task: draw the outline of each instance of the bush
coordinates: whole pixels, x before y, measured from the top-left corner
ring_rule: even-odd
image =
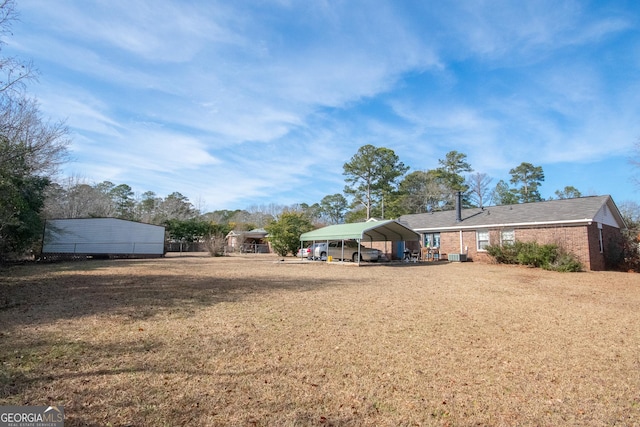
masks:
[[[269,238],[273,251],[281,256],[285,256],[289,253],[295,254],[300,245],[300,235],[313,229],[312,225],[308,218],[303,213],[295,212],[284,212],[277,221],[273,221],[266,229],[269,234]]]
[[[617,242],[613,240],[609,240],[606,247],[605,254],[605,264],[606,268],[612,270],[620,267],[624,264],[625,260],[625,255],[624,242]]]
[[[518,264],[517,256],[518,252],[516,244],[506,244],[502,246],[496,245],[490,245],[485,248],[487,252],[497,263],[506,264]]]
[[[541,266],[541,256],[539,253],[539,246],[534,242],[522,243],[518,242],[518,248],[516,257],[518,264],[539,267]]]
[[[506,244],[502,246],[496,245],[491,245],[486,247],[488,254],[494,258],[496,262],[506,264],[517,264],[543,268],[549,270],[565,272],[573,272],[582,271],[582,266],[575,255],[566,251],[555,244],[547,244],[541,245],[536,242],[517,242],[514,244]]]
[[[582,265],[573,254],[567,252],[561,251],[556,260],[556,261],[545,266],[543,268],[550,270],[562,272],[578,272],[583,271]]]
[[[205,245],[210,255],[211,256],[216,257],[225,256],[225,235],[218,233],[208,236],[205,240]]]
[[[547,266],[555,262],[558,254],[558,246],[553,244],[540,245],[535,242],[520,243],[520,242],[516,245],[519,246],[517,257],[519,264],[545,268]]]

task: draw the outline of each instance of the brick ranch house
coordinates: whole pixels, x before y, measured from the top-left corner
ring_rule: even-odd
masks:
[[[445,211],[401,216],[398,220],[421,235],[421,248],[435,247],[439,249],[441,259],[455,259],[461,254],[466,255],[467,260],[490,262],[491,258],[484,248],[489,245],[494,245],[518,241],[545,244],[555,243],[577,256],[585,269],[595,271],[604,270],[621,255],[623,246],[622,230],[625,226],[624,220],[610,195],[605,195],[519,204],[465,209],[457,208],[453,211]]]

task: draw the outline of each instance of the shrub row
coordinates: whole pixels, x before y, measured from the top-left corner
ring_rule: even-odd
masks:
[[[565,272],[575,272],[582,271],[583,267],[575,255],[567,251],[555,244],[539,244],[535,242],[522,242],[516,241],[514,244],[492,245],[486,247],[488,254],[494,258],[498,263],[511,264],[517,264],[537,267],[549,270]]]

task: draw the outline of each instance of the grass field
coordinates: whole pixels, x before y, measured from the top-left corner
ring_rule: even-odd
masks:
[[[640,425],[640,275],[616,272],[558,273],[521,267],[460,263],[377,264],[362,266],[286,261],[267,255],[217,258],[198,256],[143,260],[92,261],[17,266],[0,270],[0,405],[64,405],[67,426],[264,426],[489,426]]]

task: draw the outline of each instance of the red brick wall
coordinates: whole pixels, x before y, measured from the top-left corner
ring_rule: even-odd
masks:
[[[596,222],[590,225],[592,226],[585,227],[587,228],[589,255],[589,262],[587,263],[583,262],[586,269],[597,271],[605,270],[604,254],[600,252],[600,243],[599,232]]]
[[[400,259],[397,254],[397,248],[398,242],[394,241],[384,242],[365,242],[362,244],[366,247],[371,247],[379,250],[386,254],[387,260]],[[419,246],[419,241],[414,244]],[[415,242],[407,242],[408,245]]]
[[[603,249],[603,253],[598,252],[600,249],[598,240],[599,238],[597,231],[597,224],[592,224],[595,229],[594,236],[594,244],[598,251],[593,251],[592,256],[592,270],[604,270],[617,267],[619,262],[622,261],[622,255],[624,246],[623,237],[621,231],[617,228],[606,225],[602,225]],[[599,268],[593,268],[594,265]]]
[[[622,236],[619,229],[603,225],[604,254],[600,252],[599,237],[597,222],[590,225],[540,228],[515,229],[515,240],[526,242],[536,242],[542,244],[556,244],[575,255],[583,265],[586,270],[605,270],[607,266],[607,254],[622,249]],[[463,246],[462,251],[467,253],[468,259],[477,262],[493,262],[492,258],[484,251],[477,251],[476,230],[467,230],[462,232]],[[460,231],[442,232],[440,238],[441,245],[440,250],[442,259],[446,260],[449,253],[460,253]],[[397,242],[387,242],[385,251],[385,242],[376,242],[364,244],[386,252],[388,259],[402,259],[402,254],[397,254]],[[490,244],[500,244],[500,229],[489,229]],[[418,242],[407,242],[407,248],[418,249]]]
[[[622,246],[622,237],[619,229],[603,225],[603,236],[605,253],[600,253],[599,236],[597,222],[587,226],[582,226],[515,229],[515,240],[526,242],[534,241],[541,244],[557,244],[575,255],[587,270],[604,270],[607,266],[606,260],[607,250],[613,252]],[[477,251],[476,231],[463,231],[463,248],[468,247],[467,255],[469,259],[478,262],[492,262],[492,258],[483,251]],[[460,253],[460,235],[459,231],[441,233],[441,253]],[[490,244],[500,244],[500,229],[489,229]]]
[[[590,255],[592,248],[591,240],[589,235],[587,226],[576,226],[572,227],[559,227],[528,229],[518,229],[515,233],[517,240],[525,242],[536,242],[540,244],[556,244],[569,252],[574,254],[587,270],[591,269],[591,260]]]

